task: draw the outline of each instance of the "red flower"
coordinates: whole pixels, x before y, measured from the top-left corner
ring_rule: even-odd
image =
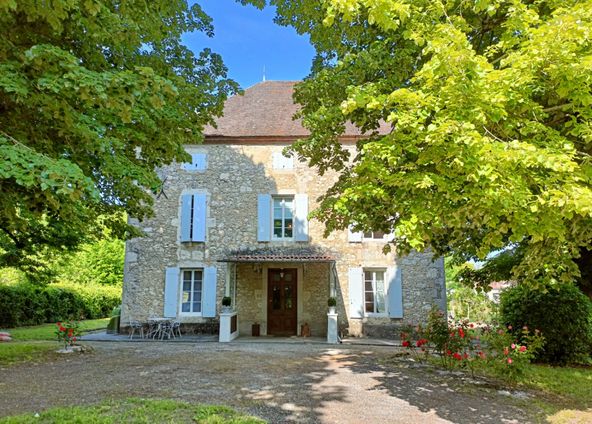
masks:
[[[468,326],[470,326],[470,328],[474,328],[474,324],[472,323]]]
[[[464,338],[465,336],[465,334],[462,328],[459,328],[458,332],[461,338]]]
[[[73,337],[72,340],[74,342],[77,340],[76,337]]]
[[[68,331],[68,335],[70,338],[73,334],[73,328],[69,328]]]
[[[527,349],[527,347],[525,346],[520,346],[519,351],[521,352],[525,352]]]
[[[410,342],[408,340],[404,340],[406,341],[403,341],[402,346],[405,347],[410,347]]]
[[[61,327],[61,322],[57,322],[56,325],[60,327]]]
[[[461,355],[457,352],[456,351],[453,355],[454,358],[458,360],[461,360],[462,359]]]
[[[447,356],[450,356],[452,352],[450,351],[452,350],[447,350],[446,353]]]
[[[508,347],[504,347],[504,355],[508,356],[507,355],[509,354],[509,350]]]
[[[463,356],[464,359],[467,359],[469,355],[467,355],[469,354],[465,352]]]
[[[61,324],[59,327],[59,331],[64,332],[66,330],[65,327],[64,328]]]

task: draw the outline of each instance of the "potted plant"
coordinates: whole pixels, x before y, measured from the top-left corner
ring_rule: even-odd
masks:
[[[328,300],[329,313],[332,314],[336,314],[335,309],[337,302],[336,298],[334,297],[329,297]]]
[[[231,312],[232,308],[231,307],[232,300],[231,297],[227,296],[224,296],[222,299],[222,311],[225,312]]]

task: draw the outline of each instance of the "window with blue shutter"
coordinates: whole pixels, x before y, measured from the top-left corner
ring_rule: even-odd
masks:
[[[267,242],[271,241],[271,194],[258,194],[258,208],[257,206],[258,213],[257,240],[261,242]]]
[[[207,155],[204,153],[193,153],[191,155],[192,159],[192,163],[184,163],[182,166],[183,169],[187,171],[205,171],[207,168]]]
[[[181,196],[181,227],[180,232],[181,238],[181,242],[206,242],[207,210],[207,197],[205,193],[199,193],[197,194],[185,194]]]
[[[355,267],[350,269],[349,267],[348,274],[350,309],[350,318],[362,318],[364,315],[364,300],[363,273],[363,269],[359,267]]]
[[[178,298],[179,276],[179,268],[175,267],[167,267],[165,274],[164,305],[164,317],[176,317],[178,309]]]
[[[204,267],[204,278],[202,300],[202,317],[216,317],[216,303],[217,281],[217,269],[214,265],[213,267]]]
[[[388,303],[389,317],[394,318],[403,318],[403,307],[402,284],[402,279],[401,266],[387,268],[387,273],[389,282],[388,287]]]

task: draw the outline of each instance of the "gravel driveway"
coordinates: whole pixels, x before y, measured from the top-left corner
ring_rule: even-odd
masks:
[[[427,367],[420,367],[403,358],[394,358],[392,347],[348,346],[333,347],[324,345],[267,343],[195,344],[156,342],[136,343],[88,342],[95,349],[92,353],[62,355],[42,364],[24,364],[0,369],[0,417],[23,412],[36,412],[53,406],[96,403],[106,398],[134,397],[179,399],[191,402],[228,405],[247,413],[261,417],[272,423],[294,422],[299,423],[465,423],[536,422],[541,418],[529,399],[522,399],[500,393],[497,389]]]

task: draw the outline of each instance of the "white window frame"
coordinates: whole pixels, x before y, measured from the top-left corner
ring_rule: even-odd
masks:
[[[363,297],[364,315],[370,317],[374,316],[379,317],[383,317],[387,316],[388,312],[388,301],[387,296],[388,290],[387,283],[387,268],[378,268],[366,267],[362,269],[363,275]],[[382,312],[367,312],[366,307],[366,272],[372,272],[372,287],[374,310],[376,311],[377,307],[377,304],[376,275],[377,272],[381,272],[383,276],[383,310]]]
[[[288,194],[286,195],[272,195],[271,198],[271,241],[294,241],[295,221],[295,195]],[[282,235],[285,233],[285,207],[283,204],[284,199],[291,199],[292,203],[292,207],[291,211],[292,217],[292,237],[277,237],[274,232],[275,226],[274,227],[275,213],[275,199],[282,199]]]
[[[374,237],[374,233],[378,233],[381,231],[365,231],[367,232],[362,232],[362,237],[363,241],[385,241],[388,235],[388,234],[383,232],[383,233],[382,237],[378,238],[379,237]],[[366,235],[367,233],[371,233],[372,236],[371,237],[367,237]]]
[[[195,267],[197,268],[180,268],[180,287],[179,294],[180,292],[179,305],[179,314],[185,316],[202,316],[203,306],[203,298],[205,279],[205,272],[204,268]],[[195,276],[195,272],[201,272],[201,279],[200,302],[200,312],[195,312],[191,310],[188,312],[183,312],[183,303],[185,290],[184,289],[185,276],[185,272],[192,272],[191,287],[191,291],[192,295],[195,292],[194,285],[196,281]],[[193,298],[190,303],[190,309],[194,308],[193,307]]]

